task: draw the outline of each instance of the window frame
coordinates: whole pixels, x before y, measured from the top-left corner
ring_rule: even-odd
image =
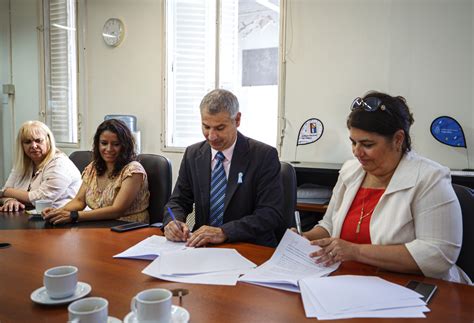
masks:
[[[286,85],[285,83],[286,65],[285,55],[286,51],[286,32],[285,34],[286,22],[287,0],[280,0],[279,38],[278,61],[279,74],[278,79],[277,112],[277,128],[275,146],[279,155],[284,141],[286,125],[285,112],[285,91]],[[162,40],[162,47],[164,51],[162,66],[163,93],[162,100],[162,121],[161,144],[161,149],[163,152],[178,153],[184,153],[186,147],[171,146],[167,145],[167,138],[169,130],[168,121],[170,115],[168,103],[168,65],[169,61],[168,54],[168,17],[167,13],[168,9],[168,2],[173,0],[164,0],[162,4],[162,21],[164,33]],[[221,2],[226,0],[212,0],[216,2],[216,17],[215,48],[215,69],[214,88],[218,87],[220,80],[219,69],[220,45],[221,19],[222,15],[221,10]]]
[[[85,119],[87,96],[85,61],[86,61],[85,39],[86,31],[86,5],[85,0],[74,0],[76,8],[75,16],[76,22],[76,97],[76,103],[77,109],[75,118],[75,122],[77,129],[77,142],[66,142],[56,141],[57,148],[64,148],[74,150],[82,148],[85,141],[85,133],[83,123]],[[46,67],[47,69],[46,59],[49,52],[45,45],[45,24],[50,22],[45,21],[46,15],[45,11],[49,4],[49,0],[42,0],[38,9],[40,20],[39,34],[40,62],[40,110],[39,112],[41,120],[51,128],[51,124],[48,122],[47,101],[48,96],[46,92],[48,83],[46,79],[47,74]]]

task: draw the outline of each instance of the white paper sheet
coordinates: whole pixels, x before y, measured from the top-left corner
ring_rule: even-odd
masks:
[[[167,252],[160,255],[162,259],[161,266],[161,274],[166,275],[202,274],[206,273],[223,271],[238,270],[257,267],[255,264],[239,254],[235,249],[223,248],[196,248],[194,249],[189,249],[178,252]]]
[[[320,247],[311,245],[309,241],[303,237],[288,229],[271,258],[266,262],[254,270],[245,275],[239,279],[240,281],[262,285],[269,287],[287,290],[287,285],[290,284],[298,288],[298,280],[310,276],[324,276],[328,275],[339,267],[340,262],[325,268],[322,264],[316,264],[314,259],[310,258],[309,254],[320,249]]]
[[[319,295],[325,295],[319,298],[319,302],[328,313],[338,313],[346,311],[356,311],[384,309],[403,306],[421,306],[426,304],[420,299],[421,295],[408,288],[389,282],[379,277],[371,276],[365,276],[346,275],[342,276],[326,277],[322,278],[310,277],[303,282],[313,290],[317,290]]]
[[[126,258],[137,259],[152,260],[159,256],[163,252],[167,251],[184,250],[190,248],[186,247],[184,242],[173,242],[168,240],[162,236],[153,235],[143,240],[137,244],[124,251],[123,252],[113,256],[115,258]]]
[[[241,274],[246,273],[249,269],[241,269],[237,270],[193,275],[189,274],[185,275],[165,275],[161,274],[161,265],[162,257],[159,257],[147,266],[142,272],[143,273],[153,277],[169,281],[185,283],[203,284],[218,285],[222,285],[235,286],[238,280],[238,278]]]
[[[422,296],[402,286],[388,282],[378,277],[364,276],[356,276],[348,275],[322,278],[316,277],[309,277],[300,281],[300,287],[302,299],[307,317],[316,317],[321,320],[332,319],[338,319],[358,317],[388,317],[392,318],[425,317],[424,312],[429,311],[425,303],[418,297]]]

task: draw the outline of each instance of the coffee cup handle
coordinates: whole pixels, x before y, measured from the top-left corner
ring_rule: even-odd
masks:
[[[133,297],[131,300],[131,310],[136,316],[137,311],[136,302],[136,297]]]

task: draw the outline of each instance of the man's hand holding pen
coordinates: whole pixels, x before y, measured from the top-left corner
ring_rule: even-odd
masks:
[[[169,206],[167,209],[172,221],[168,223],[164,229],[164,232],[165,236],[168,240],[175,241],[181,241],[186,242],[190,234],[189,228],[188,228],[187,224],[177,220],[172,210],[171,210]]]
[[[175,241],[180,241],[184,242],[188,240],[190,233],[188,226],[184,223],[176,220],[177,221],[172,221],[168,223],[164,229],[164,232],[165,236],[168,240]]]
[[[169,240],[174,241],[178,241],[187,242],[186,245],[190,247],[201,247],[211,243],[212,244],[216,244],[221,243],[228,239],[222,228],[218,228],[209,226],[204,226],[200,227],[197,231],[192,234],[192,237],[187,224],[177,220],[172,210],[168,207],[168,212],[172,220],[165,226],[164,231],[165,237]]]

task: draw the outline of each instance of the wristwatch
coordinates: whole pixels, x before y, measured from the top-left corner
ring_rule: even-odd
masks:
[[[70,214],[71,223],[76,223],[78,221],[79,215],[78,211],[71,211]]]

